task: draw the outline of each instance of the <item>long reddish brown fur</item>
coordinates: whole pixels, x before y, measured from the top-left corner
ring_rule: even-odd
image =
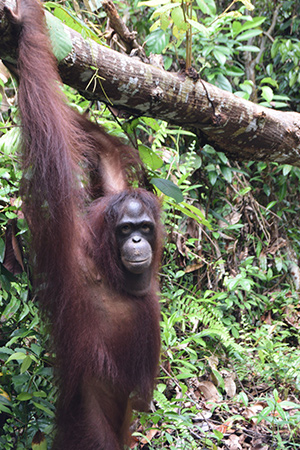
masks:
[[[129,197],[138,198],[157,223],[154,257],[154,274],[159,264],[162,234],[159,218],[159,207],[156,198],[142,189],[134,190],[127,188],[126,172],[132,163],[137,171],[139,159],[118,140],[70,109],[61,92],[56,63],[47,34],[43,9],[38,0],[19,0],[17,13],[9,13],[20,31],[19,38],[18,68],[20,77],[19,90],[19,104],[22,121],[23,149],[23,177],[21,189],[25,211],[32,235],[32,247],[34,258],[35,284],[43,313],[50,323],[54,346],[57,356],[59,395],[57,410],[57,432],[53,447],[57,450],[120,450],[126,440],[131,414],[131,393],[135,391],[136,403],[147,403],[151,396],[158,363],[160,343],[159,332],[159,312],[156,276],[151,289],[143,298],[131,297],[124,292],[117,248],[112,230],[117,219],[118,207]],[[113,328],[117,333],[111,334],[109,327],[95,306],[94,294],[105,295],[96,289],[94,282],[89,284],[87,273],[96,266],[111,288],[111,298],[132,305],[133,315]],[[125,189],[115,194],[111,192],[109,164],[120,168],[119,191],[124,184]],[[84,184],[81,167],[88,167],[91,173]],[[101,192],[105,194],[101,199],[94,200]]]

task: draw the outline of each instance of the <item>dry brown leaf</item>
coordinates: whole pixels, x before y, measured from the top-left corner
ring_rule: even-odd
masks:
[[[231,225],[234,225],[238,223],[242,215],[240,212],[234,211],[232,212],[223,218]],[[227,227],[228,225],[225,221],[219,220],[219,226],[222,228]]]
[[[197,264],[191,264],[185,268],[184,272],[186,273],[190,273],[197,270],[203,266],[203,263],[199,263]]]
[[[260,402],[248,407],[246,407],[242,415],[247,419],[251,419],[251,420],[255,425],[257,422],[257,418],[255,417],[259,412],[263,410],[264,406],[264,404]]]
[[[222,398],[221,397],[217,389],[213,383],[209,381],[202,381],[204,382],[199,382],[199,384],[197,387],[198,390],[200,390],[206,400],[213,401],[218,401]]]
[[[224,385],[226,393],[229,396],[227,397],[233,398],[236,394],[236,384],[234,380],[235,376],[236,375],[232,374],[231,375],[224,378]]]
[[[211,411],[206,409],[202,409],[202,410],[198,412],[194,417],[193,415],[193,422],[196,422],[205,421],[211,418],[212,417],[212,413]]]
[[[263,442],[261,438],[257,438],[259,439],[254,439],[252,445],[252,450],[268,450],[269,448],[269,446],[267,445],[263,445]]]
[[[215,429],[223,434],[224,434],[228,433],[231,429],[233,422],[232,420],[228,419],[228,420],[215,428]]]
[[[210,355],[212,356],[208,357],[208,361],[209,365],[212,369],[216,369],[217,371],[217,368],[219,360],[217,356],[215,355]]]
[[[240,439],[241,438],[234,434],[233,434],[229,436],[229,437],[225,442],[227,446],[230,450],[240,450],[244,447],[241,446]]]

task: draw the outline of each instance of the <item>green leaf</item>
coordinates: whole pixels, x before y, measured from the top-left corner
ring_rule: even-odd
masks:
[[[276,269],[278,272],[281,272],[283,268],[283,262],[281,257],[275,257],[275,261]]]
[[[44,5],[52,11],[52,15],[59,19],[61,23],[65,24],[65,25],[81,34],[82,38],[90,38],[99,43],[101,43],[101,40],[98,35],[81,20],[68,9],[62,5],[52,2],[46,2]],[[48,23],[48,18],[47,21]]]
[[[237,23],[241,25],[239,28],[238,24],[235,28],[235,36],[239,33],[249,29],[259,27],[266,19],[266,17],[256,17],[252,19],[245,22],[244,24],[240,24],[240,22]]]
[[[261,87],[262,91],[262,95],[263,97],[267,102],[271,102],[273,98],[274,94],[273,95],[273,90],[268,86],[263,86]]]
[[[12,361],[10,360],[15,360],[20,361],[24,360],[27,356],[25,353],[21,352],[17,352],[13,354],[8,358],[7,362]]]
[[[270,209],[277,204],[277,200],[273,200],[275,201],[271,201],[267,206],[266,209]]]
[[[247,94],[251,95],[253,87],[253,85],[251,81],[250,83],[247,79],[244,83],[240,84],[240,88],[244,91],[248,93]]]
[[[216,14],[216,6],[214,0],[196,0],[198,6],[203,13],[208,15],[213,16]]]
[[[32,399],[32,394],[30,393],[25,392],[21,392],[17,397],[17,400],[24,401],[26,401]]]
[[[34,405],[39,409],[45,412],[48,416],[53,417],[55,416],[54,412],[52,411],[47,407],[39,403],[33,402]]]
[[[283,166],[283,175],[286,176],[289,174],[292,169],[292,166],[291,165],[287,165],[287,164]]]
[[[223,74],[219,74],[217,77],[216,83],[220,88],[229,92],[232,92],[232,87],[229,81]]]
[[[214,429],[213,432],[214,433],[216,437],[219,441],[223,439],[224,437],[223,433],[218,430]]]
[[[244,70],[238,67],[234,66],[230,66],[226,65],[226,75],[229,76],[243,76],[245,72],[244,71]]]
[[[231,329],[231,332],[234,338],[239,339],[239,332],[237,328],[233,326]]]
[[[247,396],[245,392],[241,391],[238,395],[239,400],[243,402],[244,406],[247,407],[249,403],[248,397]]]
[[[251,52],[259,52],[260,50],[260,48],[256,46],[250,45],[243,45],[245,46],[240,46],[236,48],[236,50],[246,52],[246,51]]]
[[[226,165],[228,163],[228,159],[224,153],[222,152],[217,152],[217,154],[220,159],[223,163],[224,164]]]
[[[72,42],[70,36],[67,34],[61,21],[55,17],[50,13],[46,11],[46,16],[47,24],[52,45],[53,52],[58,62],[62,61],[72,50]]]
[[[153,25],[150,29],[150,32],[154,31],[155,29],[159,28],[159,24],[161,28],[161,29],[165,31],[167,30],[170,24],[169,16],[168,13],[163,13],[165,14],[161,14],[160,19],[158,19],[157,24],[158,26],[155,28],[153,28]]]
[[[155,18],[166,12],[167,12],[181,5],[182,4],[178,2],[176,3],[169,3],[165,5],[160,8],[159,8],[152,14],[152,18]]]
[[[251,288],[253,284],[252,280],[248,279],[241,279],[239,283],[242,289],[243,289],[247,292],[250,292],[251,290]]]
[[[185,25],[185,20],[182,8],[180,7],[182,6],[177,6],[179,7],[174,8],[171,13],[171,16],[175,25],[180,29],[182,28],[182,25]]]
[[[32,358],[28,355],[24,360],[21,366],[20,372],[22,373],[26,372],[32,363],[33,362]]]
[[[148,166],[153,170],[157,170],[163,166],[163,161],[153,150],[148,147],[144,145],[139,145],[138,148],[140,157],[143,163]]]
[[[3,312],[1,317],[1,321],[3,322],[11,318],[11,317],[15,315],[15,314],[18,310],[21,304],[21,300],[13,296],[10,302],[5,308]]]
[[[212,227],[210,223],[205,217],[204,213],[198,208],[193,205],[189,204],[185,202],[182,202],[182,204],[186,209],[191,211],[196,217],[197,222],[199,222],[199,221],[209,228],[210,229],[212,229]]]
[[[276,95],[278,94],[274,95],[273,99],[276,100],[284,100],[289,101],[290,99],[288,96],[284,95]]]
[[[28,304],[25,304],[22,311],[19,316],[19,321],[22,321],[27,315],[30,311]]]
[[[222,377],[222,376],[219,371],[213,368],[211,368],[211,370],[218,383],[218,387],[220,387],[224,389],[224,381]]]
[[[193,171],[197,170],[198,169],[202,166],[202,158],[198,155],[192,155],[194,156],[190,159],[189,155],[187,152],[180,157],[180,161],[179,164],[187,165],[187,167],[192,167]]]
[[[4,412],[10,415],[12,414],[11,410],[0,402],[0,411]]]
[[[7,155],[11,155],[15,153],[20,147],[20,136],[21,138],[20,129],[17,127],[13,127],[13,128],[0,137],[0,150]]]
[[[172,181],[164,179],[156,178],[152,178],[151,183],[156,187],[163,193],[169,197],[173,198],[177,203],[181,203],[184,199],[183,195],[179,187],[175,185]]]
[[[232,172],[230,168],[226,166],[222,165],[221,164],[220,169],[225,179],[228,183],[231,183],[232,179]]]
[[[237,41],[243,41],[247,40],[251,38],[262,34],[262,30],[258,29],[250,29],[252,30],[248,30],[237,37],[236,38]]]
[[[260,84],[264,84],[266,83],[270,84],[270,85],[278,88],[278,84],[276,80],[274,80],[270,77],[266,77],[261,80]]]
[[[204,223],[204,221],[207,223],[208,223],[206,220],[201,220],[203,219],[189,210],[191,209],[183,206],[182,205],[182,204],[186,205],[185,201],[180,204],[176,204],[176,208],[188,217],[192,218],[199,223]],[[186,272],[183,272],[183,276],[185,273]]]
[[[252,4],[249,0],[240,0],[246,8],[247,9],[250,11],[253,11],[254,10],[254,6]]]
[[[210,182],[212,186],[214,186],[217,180],[218,175],[216,171],[211,171],[209,172],[208,173],[208,177]]]
[[[161,5],[170,3],[170,0],[149,0],[145,1],[139,2],[137,6],[139,7],[141,6],[154,7],[159,6]]]
[[[2,353],[6,355],[10,355],[14,352],[9,348],[5,347],[0,347],[0,354]]]
[[[212,51],[214,52],[212,52],[216,59],[219,63],[220,65],[224,65],[226,63],[227,57],[224,53],[217,48]]]
[[[209,35],[209,33],[206,27],[202,24],[194,20],[187,18],[187,22],[194,28],[198,30],[200,33],[206,37],[210,36]]]
[[[275,40],[271,48],[271,56],[273,60],[278,53],[281,43],[279,39],[275,39]]]
[[[47,398],[47,394],[43,391],[34,391],[33,394],[34,397],[41,398]]]
[[[170,39],[169,35],[162,30],[156,30],[149,35],[146,40],[146,44],[149,51],[155,54],[161,54],[168,44]]]
[[[8,210],[5,214],[8,219],[14,219],[18,217],[17,214],[9,211]]]
[[[247,187],[240,190],[239,193],[240,196],[244,196],[253,189],[251,188],[253,187],[248,186]]]
[[[291,401],[287,401],[285,400],[281,402],[281,406],[282,408],[293,409],[300,409],[300,405]]]

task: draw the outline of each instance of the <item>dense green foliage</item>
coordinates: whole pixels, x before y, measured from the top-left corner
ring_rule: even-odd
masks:
[[[66,87],[70,103],[81,111],[91,110],[108,131],[128,140],[138,147],[157,191],[163,198],[166,245],[161,271],[162,343],[161,367],[152,413],[136,416],[136,449],[226,449],[235,437],[241,446],[262,444],[260,448],[280,449],[300,447],[300,407],[298,399],[300,390],[299,304],[300,274],[298,266],[300,233],[299,228],[300,169],[274,163],[252,162],[236,163],[207,145],[201,149],[193,132],[180,129],[151,118],[142,118],[116,122],[105,106],[99,108]],[[270,0],[258,0],[252,12],[250,2],[215,2],[211,0],[177,3],[156,0],[143,2],[141,6],[135,1],[117,2],[120,14],[129,18],[130,28],[137,30],[140,43],[146,40],[146,51],[163,54],[166,69],[179,70],[179,59],[185,59],[208,81],[244,97],[258,101],[270,107],[299,111],[300,43],[297,33],[300,21],[295,0],[283,0],[275,24],[271,29],[275,6]],[[1,324],[0,337],[0,449],[29,449],[38,431],[45,433],[50,448],[55,392],[52,377],[52,357],[47,351],[48,336],[39,319],[37,305],[30,286],[28,231],[22,215],[18,191],[20,175],[18,163],[18,119],[13,82],[9,77],[6,82],[0,80],[2,97],[0,152],[0,221],[1,231],[0,246],[1,286],[0,309]],[[105,15],[82,10],[80,19],[67,15],[65,10],[57,6],[54,13],[69,24],[87,33],[86,21],[92,25],[96,40],[105,29]],[[47,449],[42,434],[41,445],[33,444],[34,449]],[[15,276],[5,268],[13,262]],[[72,8],[72,2],[65,2],[67,8]]]

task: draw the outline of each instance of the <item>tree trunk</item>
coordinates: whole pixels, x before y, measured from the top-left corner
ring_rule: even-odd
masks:
[[[160,68],[142,62],[137,58],[121,54],[89,39],[85,40],[79,33],[65,26],[66,39],[72,39],[72,51],[58,65],[63,82],[75,88],[88,98],[99,100],[135,115],[149,116],[162,119],[183,127],[195,129],[202,144],[209,143],[232,159],[241,160],[253,160],[276,161],[282,164],[291,164],[300,166],[300,114],[293,112],[283,112],[259,106],[220,89],[202,80],[195,81],[182,74],[167,72]],[[11,6],[14,0],[0,0],[0,37],[1,41],[0,58],[12,67],[16,64],[17,34],[3,9],[4,4]]]

